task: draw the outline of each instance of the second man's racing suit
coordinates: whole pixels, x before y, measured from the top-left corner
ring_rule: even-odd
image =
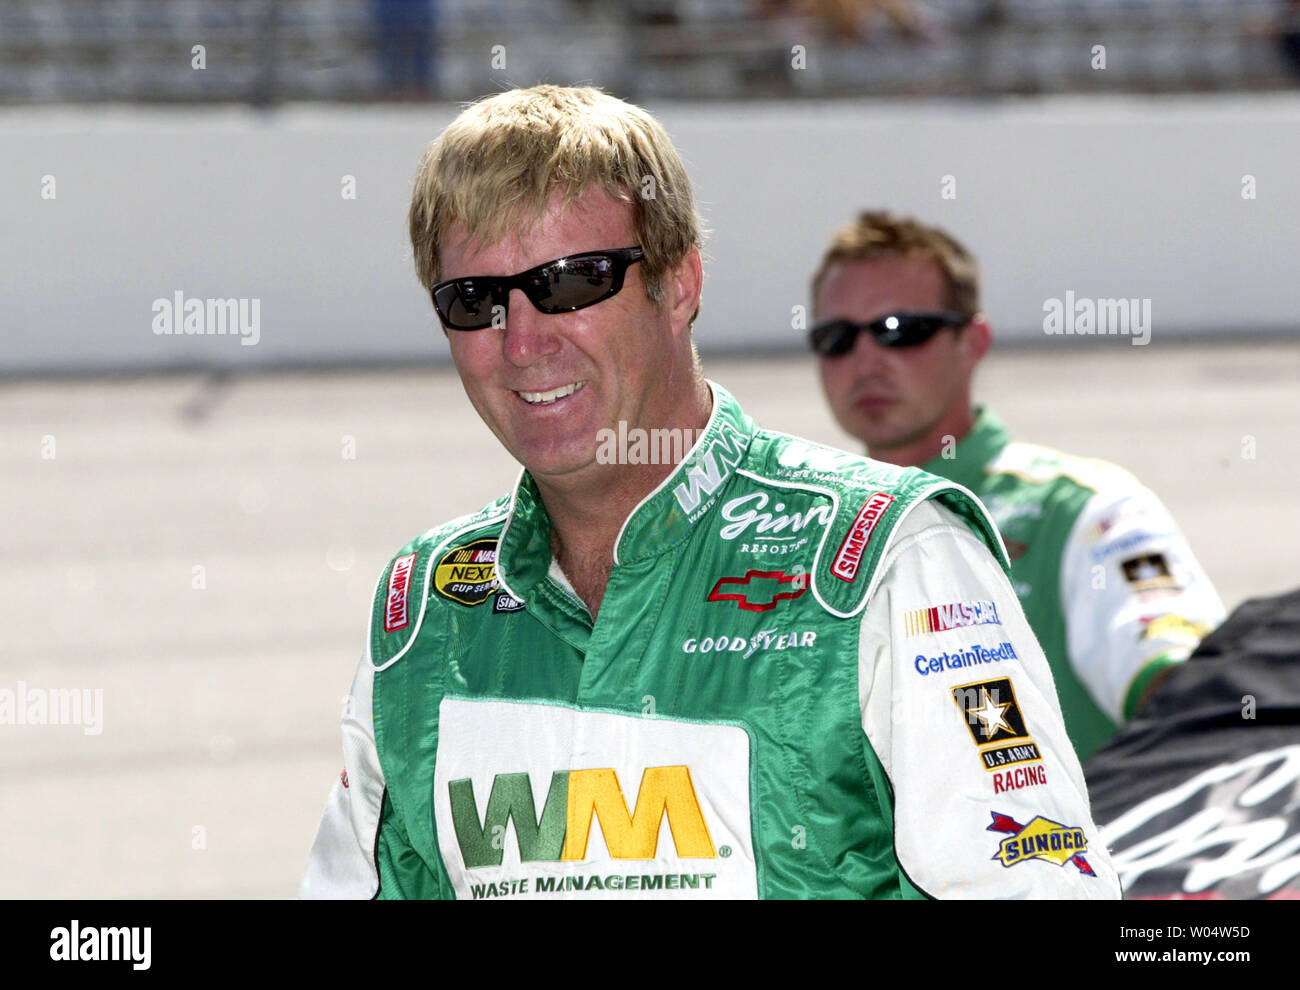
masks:
[[[1067,729],[1082,761],[1107,742],[1133,713],[1154,677],[1170,665],[1185,660],[1203,636],[1225,617],[1222,603],[1172,517],[1155,495],[1126,471],[1108,462],[1071,456],[1046,447],[1014,441],[990,409],[979,408],[974,428],[949,451],[923,464],[921,469],[959,483],[977,495],[993,515],[1010,553],[1012,584],[1053,670]]]

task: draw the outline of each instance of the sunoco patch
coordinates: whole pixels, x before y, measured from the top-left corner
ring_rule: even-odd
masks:
[[[495,538],[484,538],[449,550],[438,562],[434,570],[434,590],[440,596],[467,606],[481,605],[498,586],[495,570],[498,542]]]

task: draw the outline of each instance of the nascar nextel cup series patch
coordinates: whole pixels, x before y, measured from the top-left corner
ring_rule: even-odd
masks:
[[[481,605],[497,586],[495,567],[498,546],[496,538],[483,538],[448,550],[437,563],[434,573],[434,587],[437,594],[444,598],[468,606]]]

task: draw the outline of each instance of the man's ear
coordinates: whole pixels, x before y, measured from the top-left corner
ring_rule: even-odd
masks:
[[[669,310],[674,336],[678,336],[688,329],[693,315],[698,309],[702,290],[703,277],[701,256],[698,248],[691,247],[676,267],[666,272],[663,281],[665,304]]]
[[[972,370],[988,352],[992,343],[992,328],[983,313],[977,313],[962,331],[962,345],[970,362]]]

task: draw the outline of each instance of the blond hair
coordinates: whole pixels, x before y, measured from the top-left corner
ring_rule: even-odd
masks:
[[[980,311],[978,266],[974,258],[959,241],[938,227],[927,226],[909,217],[898,217],[887,211],[868,211],[860,212],[855,220],[837,231],[812,281],[813,299],[831,264],[896,256],[929,260],[936,264],[945,283],[946,308],[969,317]]]
[[[509,231],[543,216],[552,191],[561,190],[567,205],[594,187],[632,205],[634,235],[645,253],[639,269],[649,297],[657,306],[664,300],[663,279],[701,239],[701,226],[684,166],[663,127],[645,111],[594,88],[542,85],[502,93],[471,104],[426,148],[416,173],[409,215],[410,234],[418,278],[427,289],[442,280],[442,240],[453,225],[460,225],[482,244],[495,243]]]

